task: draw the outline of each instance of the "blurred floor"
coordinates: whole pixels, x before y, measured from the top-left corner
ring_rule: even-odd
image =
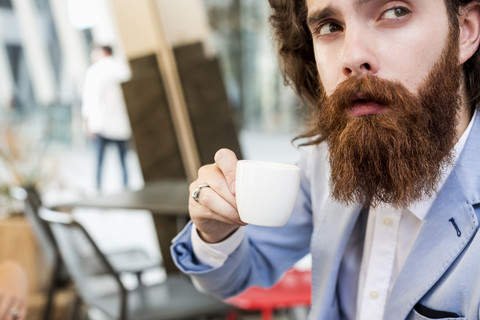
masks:
[[[153,257],[160,257],[159,250],[151,217],[149,212],[140,210],[111,210],[77,209],[74,213],[85,225],[102,248],[109,250],[128,247],[142,247]],[[57,183],[45,191],[44,198],[47,205],[71,200],[95,194],[95,164],[93,146],[87,146],[74,150],[57,147],[50,155],[51,160],[56,162],[55,180]],[[249,159],[293,163],[298,159],[299,151],[293,147],[290,142],[294,134],[274,134],[259,132],[245,132],[240,133],[240,141],[244,158]],[[121,171],[117,151],[113,146],[109,146],[105,154],[103,177],[103,193],[113,193],[122,190]],[[138,189],[142,187],[143,180],[137,156],[134,152],[130,151],[127,157],[127,166],[129,174],[129,188]],[[306,317],[304,310],[300,310],[300,316],[287,317],[288,313],[282,312],[276,313],[274,320],[282,320],[291,319],[302,320]],[[159,281],[164,277],[163,273],[153,272],[147,276],[146,281],[154,282]],[[256,313],[246,313],[241,315],[240,320],[259,320],[260,316]]]

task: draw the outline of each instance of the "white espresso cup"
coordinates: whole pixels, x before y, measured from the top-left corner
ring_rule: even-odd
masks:
[[[261,161],[245,160],[241,160],[237,162],[236,173],[236,199],[238,212],[242,221],[251,224],[265,226],[281,226],[285,224],[290,216],[294,206],[298,191],[300,182],[300,169],[298,166],[286,164]]]

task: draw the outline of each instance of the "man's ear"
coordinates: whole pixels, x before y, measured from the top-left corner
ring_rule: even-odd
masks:
[[[479,46],[480,40],[480,4],[476,1],[474,1],[460,8],[459,23],[460,32],[459,39],[459,54],[460,64],[462,64],[472,57],[477,50]]]

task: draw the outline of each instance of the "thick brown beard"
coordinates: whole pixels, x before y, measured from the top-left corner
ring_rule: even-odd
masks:
[[[318,115],[318,124],[329,147],[330,156],[332,196],[338,201],[348,204],[357,203],[374,206],[381,202],[390,204],[395,207],[405,207],[432,193],[435,189],[439,180],[442,168],[452,160],[451,151],[456,139],[457,112],[459,108],[459,90],[461,75],[461,68],[458,64],[458,36],[451,36],[440,59],[435,65],[416,95],[411,94],[402,84],[380,79],[372,76],[352,77],[340,84],[330,97],[323,97]],[[390,107],[384,114],[356,117],[349,116],[346,111],[352,104],[351,98],[360,92],[366,99]]]

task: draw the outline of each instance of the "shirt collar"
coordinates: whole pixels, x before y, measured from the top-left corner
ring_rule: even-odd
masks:
[[[442,171],[441,177],[438,184],[436,189],[431,196],[427,197],[420,201],[412,204],[407,209],[420,220],[423,221],[437,196],[439,191],[442,187],[452,170],[457,160],[459,155],[463,149],[470,132],[477,112],[477,108],[476,107],[474,113],[466,129],[462,135],[453,148],[453,159],[452,163],[445,167]]]

